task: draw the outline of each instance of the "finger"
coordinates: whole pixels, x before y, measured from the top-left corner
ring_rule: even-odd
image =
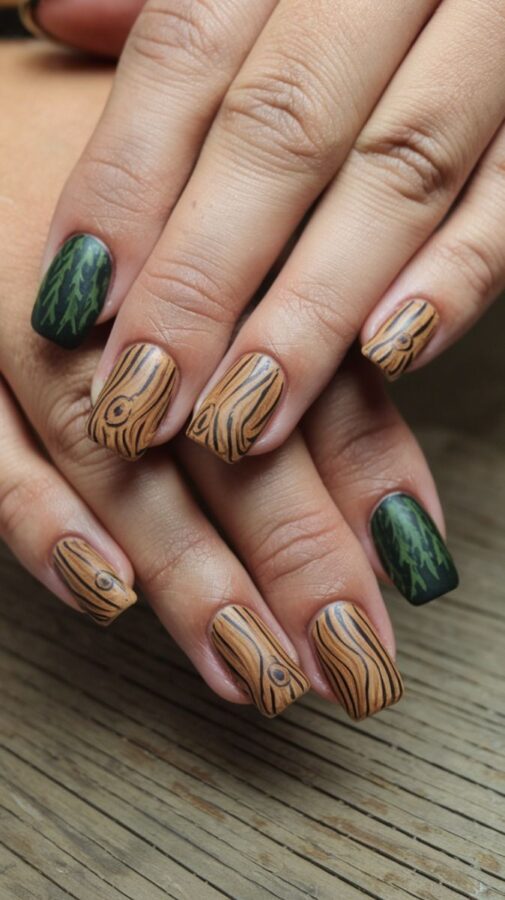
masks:
[[[187,441],[180,444],[180,457],[195,483],[213,510],[254,577],[268,605],[291,639],[314,688],[325,697],[338,699],[353,719],[363,719],[398,701],[403,693],[401,678],[392,660],[394,641],[391,626],[373,573],[360,546],[325,490],[300,436],[294,436],[284,448],[265,460],[250,460],[239,470],[224,468],[218,460],[204,455],[201,448],[187,446]]]
[[[473,0],[446,0],[433,16],[389,86],[358,139],[343,168],[328,191],[276,282],[242,329],[211,381],[211,399],[216,407],[216,384],[244,355],[255,352],[274,359],[286,378],[284,398],[252,452],[267,452],[283,442],[301,416],[329,380],[366,317],[407,262],[441,221],[505,116],[505,72],[501,61],[505,22],[501,5],[490,3],[484,16]],[[205,390],[195,416],[205,407]],[[426,315],[426,328],[432,327],[431,315]]]
[[[119,55],[129,32],[145,0],[123,0],[119,3],[115,0],[21,0],[19,10],[21,19],[26,28],[34,34],[51,37],[52,39],[80,50],[109,57],[115,57]]]
[[[505,286],[505,149],[505,128],[502,127],[497,137],[484,157],[460,203],[442,226],[410,262],[371,314],[362,330],[363,354],[379,366],[389,380],[394,380],[407,369],[416,369],[436,357],[459,338],[482,314],[490,303]],[[420,317],[412,318],[421,309],[431,307],[436,313],[431,320],[437,322],[436,330],[420,330]],[[415,323],[413,329],[403,327],[410,321]]]
[[[2,424],[0,435],[0,535],[29,572],[64,602],[86,614],[98,625],[107,626],[136,601],[136,595],[130,586],[132,582],[132,568],[126,556],[71,487],[36,448],[4,383],[0,380],[0,417]]]
[[[87,441],[82,423],[89,409],[87,385],[96,362],[96,351],[91,346],[77,356],[43,345],[27,326],[27,304],[36,279],[34,235],[40,233],[54,190],[58,188],[62,158],[42,154],[45,192],[39,193],[41,170],[26,151],[33,139],[33,117],[24,115],[15,129],[5,126],[2,143],[9,157],[18,161],[2,184],[3,196],[12,199],[10,220],[0,221],[0,266],[2,273],[0,364],[25,412],[61,472],[114,535],[118,536],[164,625],[171,630],[208,683],[218,693],[234,702],[247,702],[249,696],[261,702],[262,679],[260,668],[252,666],[250,650],[255,639],[264,673],[275,659],[292,668],[293,680],[286,691],[281,684],[268,698],[265,714],[281,710],[307,689],[308,682],[299,672],[290,643],[259,596],[246,572],[195,505],[195,501],[165,453],[136,470]],[[211,637],[214,618],[227,606],[242,605],[261,619],[251,624],[242,644],[236,639],[236,654],[242,661],[242,687],[238,687],[228,665],[215,648]],[[28,102],[46,113],[37,120],[38,150],[52,146],[53,129],[60,128],[75,93],[75,82],[66,78],[48,100],[47,80],[41,78],[28,94]],[[15,107],[27,95],[23,77],[10,80],[9,102]],[[83,121],[80,117],[75,129],[68,129],[68,156],[79,142]],[[93,92],[83,84],[84,110],[93,112]],[[261,642],[257,631],[263,629]]]
[[[45,275],[35,305],[31,324],[43,336],[68,349],[81,344],[92,325],[113,315],[155,243],[189,175],[206,132],[227,87],[277,0],[254,0],[245,7],[242,0],[212,0],[208,3],[195,3],[189,0],[149,0],[135,23],[120,61],[110,98],[96,130],[62,193],[53,221],[44,258]]]
[[[227,347],[235,321],[311,203],[338,168],[387,81],[436,3],[432,0],[396,0],[379,6],[348,0],[337,5],[331,0],[319,0],[308,9],[307,0],[282,1],[270,18],[222,104],[194,172],[161,237],[120,310],[93,385],[92,396],[94,402],[122,353],[142,342],[158,346],[178,363],[181,377],[176,397],[153,442],[161,443],[177,432],[185,421],[198,394]],[[247,446],[267,420],[262,416],[247,438]],[[285,379],[278,370],[273,398]]]
[[[327,489],[355,534],[378,575],[391,581],[412,605],[422,605],[458,587],[458,573],[442,536],[445,532],[443,517],[434,482],[423,454],[412,433],[386,395],[377,372],[370,369],[362,359],[346,363],[304,420],[304,431],[313,459]]]

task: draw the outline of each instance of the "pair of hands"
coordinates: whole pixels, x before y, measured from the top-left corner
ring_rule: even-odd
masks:
[[[250,545],[243,546],[239,537],[235,532],[235,528],[241,533],[245,530],[244,521],[246,513],[250,510],[251,514],[260,503],[262,495],[257,485],[268,483],[268,496],[265,500],[266,507],[266,518],[263,524],[267,523],[272,530],[275,539],[270,538],[266,541],[267,545],[264,549],[275,561],[277,567],[279,554],[283,554],[286,548],[282,546],[285,541],[286,527],[286,510],[285,499],[288,495],[288,489],[296,495],[293,499],[298,501],[298,488],[306,482],[309,470],[306,466],[308,458],[304,451],[304,466],[289,468],[289,479],[283,480],[281,476],[281,471],[275,468],[278,463],[276,458],[248,464],[246,471],[241,467],[240,477],[223,472],[210,461],[205,461],[205,467],[200,456],[194,458],[198,460],[197,472],[202,474],[203,483],[198,482],[198,476],[191,471],[189,473],[197,483],[199,489],[207,502],[213,504],[215,513],[227,531],[230,538],[249,570],[253,575],[257,585],[260,589],[270,609],[274,614],[277,620],[291,638],[296,647],[305,670],[312,680],[315,687],[328,693],[328,688],[323,686],[319,664],[325,665],[324,653],[318,653],[318,645],[316,639],[313,644],[308,638],[312,623],[323,608],[322,604],[326,600],[339,598],[349,600],[362,609],[366,609],[370,614],[382,635],[384,642],[391,647],[388,635],[378,602],[373,600],[373,594],[378,598],[377,587],[373,593],[370,585],[360,577],[356,577],[357,567],[363,566],[364,560],[360,554],[356,555],[356,548],[345,539],[345,535],[348,531],[355,546],[356,542],[348,530],[341,531],[341,520],[339,516],[335,517],[336,507],[332,506],[332,517],[329,526],[326,526],[319,532],[310,525],[310,518],[314,519],[313,526],[316,524],[321,527],[320,511],[326,509],[323,500],[325,494],[315,491],[315,483],[309,485],[310,489],[306,493],[305,498],[312,501],[312,513],[308,501],[306,507],[300,502],[300,506],[294,505],[288,525],[288,537],[294,533],[293,537],[288,542],[288,550],[293,551],[293,540],[295,544],[295,550],[294,557],[301,559],[305,571],[307,561],[304,557],[303,550],[309,541],[309,563],[313,564],[319,554],[326,560],[327,554],[324,548],[324,540],[314,540],[319,537],[331,537],[332,550],[327,552],[330,560],[335,558],[335,551],[338,558],[338,565],[333,562],[327,569],[320,563],[318,567],[318,574],[321,578],[319,596],[312,583],[313,573],[309,578],[309,584],[304,585],[304,581],[300,582],[300,575],[296,579],[295,587],[292,582],[287,590],[281,591],[282,601],[275,601],[272,589],[257,570],[258,564],[260,571],[263,567],[260,555],[257,561],[253,546],[252,551]],[[370,513],[377,501],[389,491],[401,489],[407,489],[408,493],[413,493],[422,498],[427,498],[426,504],[433,512],[440,522],[439,513],[434,496],[430,496],[432,488],[422,461],[409,446],[406,434],[401,430],[402,426],[395,424],[395,414],[389,411],[387,406],[378,405],[367,396],[367,390],[360,387],[362,376],[359,369],[351,369],[340,376],[332,387],[321,399],[306,423],[306,436],[312,451],[315,462],[332,497],[338,504],[345,517],[355,533],[363,539],[363,544],[377,570],[380,570],[368,533],[367,526]],[[160,346],[159,335],[168,334],[168,323],[164,324],[163,318],[166,314],[166,307],[171,309],[170,333],[178,334],[176,309],[182,309],[184,313],[190,313],[190,317],[197,316],[196,329],[194,327],[194,322],[189,326],[182,325],[180,333],[183,337],[180,348],[184,349],[192,334],[200,332],[200,340],[203,332],[205,346],[211,348],[215,339],[215,333],[210,333],[201,327],[202,318],[205,319],[209,318],[208,309],[204,310],[200,301],[205,305],[205,291],[198,289],[198,284],[195,285],[192,271],[187,287],[193,300],[195,292],[198,296],[199,309],[184,303],[184,298],[177,297],[177,302],[166,297],[163,298],[162,303],[150,308],[147,302],[151,292],[137,294],[137,301],[142,299],[142,304],[138,304],[134,318],[139,321],[138,310],[142,308],[143,316],[141,321],[136,323],[145,330],[146,322],[151,325],[158,335],[156,345]],[[202,619],[205,625],[203,632],[206,636],[204,640],[208,643],[208,627],[213,615],[218,608],[222,608],[228,598],[238,600],[243,597],[243,604],[259,612],[263,620],[275,625],[264,606],[258,606],[254,602],[239,591],[237,593],[224,591],[219,597],[218,603],[207,610]],[[368,462],[370,449],[367,453],[367,439],[371,448],[375,442],[373,436],[357,442],[361,448],[362,458],[355,450],[356,445],[355,440],[367,427],[371,429],[373,435],[374,428],[378,430],[379,434],[390,439],[391,446],[387,448],[393,452],[377,463],[372,458],[372,463]],[[249,215],[249,200],[252,214],[254,205],[253,199],[257,200],[263,211],[267,210],[269,223],[273,223],[277,234],[279,226],[282,234],[282,222],[276,218],[272,219],[266,202],[275,199],[273,193],[266,198],[259,189],[262,185],[253,179],[254,183],[254,197],[247,193],[240,195],[241,204],[244,204],[244,208],[240,210],[241,215]],[[208,196],[204,189],[204,181],[198,180],[197,176],[206,152],[205,147],[200,160],[186,189],[162,236],[158,238],[158,246],[161,241],[165,242],[174,219],[177,219],[181,205],[184,214],[184,206],[187,193],[193,183],[193,198],[195,202],[201,191],[205,191],[203,196]],[[296,379],[291,370],[285,366],[285,360],[289,357],[277,353],[275,358],[281,362],[283,371],[288,371],[288,381],[289,389],[285,389],[283,397],[283,403],[279,406],[279,410],[275,417],[276,421],[283,412],[289,400],[293,385],[296,385]],[[473,280],[474,288],[479,287],[479,300],[483,293],[484,279],[478,280],[479,272],[477,268],[477,255],[472,259],[469,249],[470,264],[466,270],[462,262],[463,274],[463,279],[473,274],[473,278],[468,278],[469,285]],[[450,572],[450,568],[443,556],[444,552],[442,547],[434,536],[434,531],[431,538],[432,542],[432,559],[427,562],[440,564],[442,573]],[[291,323],[289,314],[287,320],[283,321],[282,339],[288,347],[296,346],[301,365],[303,365],[302,355],[305,351],[304,346],[301,340],[292,344],[291,340],[293,333],[289,331],[288,327]],[[310,254],[306,257],[306,261],[312,265],[314,261],[319,261],[322,270],[326,269],[328,276],[332,271],[329,265],[321,233],[319,240],[322,244],[320,257],[315,257]],[[222,223],[226,218],[223,214],[225,209],[219,205],[215,194],[211,190],[211,201],[210,206],[211,212],[210,221],[217,223],[220,217]],[[293,253],[288,261],[287,267],[291,266],[294,255],[296,261],[300,246],[305,246],[306,237],[308,229],[313,229],[313,224],[316,220],[321,210],[329,202],[326,197],[324,203],[315,214]],[[194,639],[195,635],[188,636],[186,627],[178,630],[177,623],[167,623],[169,628],[185,647]],[[344,688],[338,679],[341,675],[341,670],[337,674],[333,673],[334,681],[332,681],[332,674],[331,665],[327,666],[327,674],[336,693],[345,703]],[[192,234],[190,243],[195,253],[194,243],[209,247],[210,234],[204,230],[197,229],[196,236]],[[356,474],[354,466],[356,455],[359,463],[363,458],[367,459],[368,465],[368,471],[361,475],[359,487],[352,481]],[[169,421],[184,386],[184,382],[179,381],[179,388],[169,416],[165,420],[158,432],[154,442],[163,441],[163,429]],[[347,408],[352,425],[346,432],[346,422],[344,414],[337,430],[335,426],[335,415],[333,411],[337,402],[339,406],[338,415]],[[235,239],[239,242],[232,245],[240,252],[238,222],[231,217],[232,226],[229,232],[225,229],[228,237]],[[287,445],[283,454],[279,454],[279,459],[296,459],[297,441],[293,440],[293,446]],[[242,488],[249,483],[254,483],[252,506],[250,508],[242,495]],[[411,202],[405,205],[404,215],[407,208],[412,210],[412,202],[415,209],[421,206],[433,207],[433,203],[419,203],[419,197],[408,196],[403,198]],[[124,347],[137,341],[140,336],[126,330],[119,342]],[[292,212],[296,207],[294,200],[294,195],[289,192],[285,193],[287,183],[283,179],[282,195]],[[111,194],[105,190],[101,190],[107,201],[104,206],[107,210],[105,217],[109,216],[113,222],[116,218],[110,215],[113,209],[117,210],[114,203],[110,204]],[[255,451],[261,451],[269,446],[263,442],[274,432],[275,422],[272,422],[261,443],[255,444]],[[237,340],[242,340],[244,330],[249,328],[250,322],[262,314],[265,301],[263,301],[248,322],[242,329]],[[397,159],[399,172],[393,165],[392,177],[399,174],[403,180],[405,173],[402,168],[405,161],[401,152]],[[120,226],[125,233],[129,233],[129,225],[133,227],[132,234],[139,236],[135,225],[127,214],[127,221],[122,223],[119,216]],[[300,296],[303,301],[300,305],[301,321],[304,322],[305,307],[312,307],[310,295]],[[296,308],[293,302],[295,295],[288,293],[286,297],[291,298],[286,307],[290,312],[295,324],[295,332],[298,327],[294,313]],[[189,359],[194,358],[201,362],[201,345],[190,347]],[[174,280],[171,275],[170,271],[166,271],[160,281],[160,285],[166,281],[168,287],[173,290]],[[119,120],[109,120],[109,137],[119,133],[118,124]],[[132,297],[136,295],[133,293],[130,298],[125,301],[124,308],[118,317],[118,324],[113,328],[112,339],[116,333],[123,313],[127,303],[132,307]],[[332,457],[332,453],[338,453],[339,446],[348,447],[348,452],[341,455],[337,464]],[[229,510],[231,489],[234,502],[237,498],[238,507],[234,516]],[[426,537],[426,524],[422,517],[417,519],[419,526],[419,534]],[[229,173],[225,171],[223,175],[233,177],[232,170],[237,164],[239,168],[245,169],[244,165],[240,166],[240,157],[235,158]],[[402,221],[401,210],[392,208],[390,203],[388,209],[390,215],[393,211],[393,221],[396,221],[396,215]],[[385,248],[384,243],[386,239],[384,235],[378,249],[380,255],[373,257],[379,262],[379,256],[384,256]],[[184,450],[184,464],[191,466],[191,454],[187,449],[187,444]],[[283,516],[278,515],[279,494],[275,492],[273,486],[281,491]],[[180,236],[187,240],[189,232],[189,218],[183,219],[182,223],[186,222],[186,229],[184,233],[179,231]],[[220,246],[222,250],[222,236],[218,230],[214,236],[216,242],[215,249]],[[206,174],[212,176],[213,189],[216,188],[215,179],[217,169],[210,168]],[[224,193],[225,200],[223,201],[231,212],[230,199],[234,193],[232,189],[231,194]],[[91,211],[95,221],[100,221],[100,217],[91,201]],[[298,179],[299,185],[305,180],[300,172],[296,170],[294,182]],[[220,510],[219,499],[226,495],[226,509]],[[393,235],[389,234],[387,240],[399,242],[399,235],[393,231]],[[448,222],[432,241],[439,239],[452,220],[450,218]],[[276,284],[278,288],[279,278],[265,299],[269,300],[274,290],[274,301],[275,299]],[[262,521],[253,516],[252,520],[254,527],[261,528]],[[294,589],[300,600],[299,606],[291,599]],[[116,275],[112,292],[117,284],[118,271],[118,261],[115,257]],[[417,510],[410,510],[411,520],[415,522],[415,517],[420,515]],[[142,340],[151,344],[152,334],[144,334]],[[277,338],[274,334],[275,343],[282,348],[283,344],[277,331]],[[496,211],[496,190],[493,186],[493,210]],[[411,223],[403,218],[402,225],[407,231],[410,227]],[[194,215],[201,220],[201,224],[206,225],[206,215]],[[253,161],[249,159],[251,171],[253,175],[257,174]],[[397,443],[407,450],[405,458],[397,447]],[[263,269],[257,267],[256,275],[258,280],[263,273]],[[391,699],[397,699],[398,690],[392,689]],[[485,181],[488,173],[496,174],[493,168],[484,171]],[[385,465],[388,471],[388,477],[384,479],[382,468]],[[220,256],[213,261],[219,263],[218,271],[224,258]],[[490,282],[488,281],[488,289],[485,299],[489,299],[492,290],[489,286]],[[230,270],[225,268],[222,273],[225,281]],[[217,484],[220,490],[216,493],[212,493],[212,486]],[[271,472],[271,483],[265,477],[265,471]],[[75,227],[67,227],[66,234],[76,231]],[[228,322],[226,327],[230,330],[235,321],[235,315],[232,322]],[[125,54],[123,65],[123,73],[129,56]],[[352,216],[346,226],[351,233],[352,239],[352,230],[349,225],[353,220]],[[339,553],[333,546],[335,540],[339,542]],[[180,138],[177,127],[173,127],[173,134]],[[216,126],[216,122],[207,140],[212,142],[213,130]],[[238,351],[232,346],[230,353],[234,353],[236,360]],[[319,334],[319,332],[312,332],[305,327],[305,334]],[[461,216],[459,210],[456,224],[461,224]],[[142,271],[136,283],[142,285]],[[157,308],[160,313],[164,308],[165,312],[160,318],[156,312]],[[396,442],[392,436],[396,433],[401,440]],[[177,281],[183,294],[184,283]],[[279,276],[281,280],[286,270],[286,265]],[[202,612],[201,596],[197,604]],[[381,705],[375,696],[375,708]],[[238,257],[240,267],[243,261],[239,252]],[[315,507],[318,507],[314,513],[314,498],[318,498]],[[423,186],[424,182],[425,171],[421,171]],[[318,240],[314,240],[312,244],[314,251]],[[171,247],[167,243],[163,243],[165,250]],[[382,196],[380,194],[375,196],[374,203]],[[368,227],[370,223],[364,217],[361,222],[365,221]],[[253,234],[245,226],[245,233]],[[444,259],[444,249],[440,254],[440,258]],[[418,573],[421,580],[426,573]],[[279,173],[275,172],[276,181],[280,177]],[[370,189],[370,182],[365,179],[365,183]],[[107,122],[107,113],[101,123]],[[498,281],[494,280],[492,287],[496,287]],[[144,312],[147,308],[147,319],[144,319]],[[138,219],[143,216],[140,214],[132,217]],[[254,220],[254,227],[257,228],[258,220]],[[297,490],[293,492],[293,484],[297,485]],[[316,595],[309,597],[303,595],[308,593]],[[184,266],[188,262],[188,257],[184,256],[185,261]],[[416,228],[419,229],[420,223],[418,218]],[[322,635],[321,640],[324,644],[324,638],[328,635]],[[489,103],[487,103],[486,112],[489,113]],[[101,186],[107,188],[107,180]],[[260,247],[262,260],[264,249]],[[152,256],[159,261],[159,257],[154,256],[156,247]],[[351,487],[348,491],[345,487],[346,483]],[[415,586],[416,576],[414,572],[413,582]],[[328,585],[332,585],[329,597]],[[359,200],[359,192],[356,192],[356,199]],[[324,442],[324,433],[327,437],[327,443]],[[347,163],[341,174],[345,174]],[[495,274],[499,277],[500,273],[497,269]],[[395,187],[390,182],[388,188]],[[296,271],[291,270],[291,274],[296,275]],[[57,423],[54,431],[59,431]],[[420,463],[416,468],[416,458]],[[140,103],[139,110],[145,107]],[[376,446],[381,447],[380,439]],[[261,40],[263,40],[265,32],[262,33]],[[383,442],[388,446],[388,439]],[[278,539],[280,546],[275,546]],[[212,655],[215,664],[217,659]],[[441,4],[447,8],[449,4]],[[253,278],[253,286],[257,285]],[[324,347],[324,339],[320,346]],[[335,367],[337,360],[331,365]],[[367,711],[375,711],[369,707]],[[91,194],[92,202],[95,195]],[[264,341],[261,348],[265,349]],[[248,177],[251,172],[245,172]],[[329,282],[324,287],[329,288]],[[307,325],[309,320],[307,319],[304,324]],[[343,352],[344,346],[338,352]],[[499,97],[495,96],[498,104]],[[416,160],[417,167],[420,160]],[[128,254],[129,261],[132,254]],[[322,287],[318,282],[318,289]],[[306,315],[313,315],[313,311]],[[315,314],[319,319],[319,312]],[[113,353],[114,359],[118,355]],[[349,458],[353,464],[349,465]],[[393,460],[389,466],[389,459]],[[380,483],[380,490],[376,489]],[[206,578],[210,574],[206,571]],[[280,296],[277,290],[277,299]],[[95,396],[98,391],[95,387]],[[305,407],[302,403],[302,412]],[[300,415],[299,411],[294,418]],[[303,543],[300,547],[300,538]],[[194,633],[199,636],[198,630]],[[203,274],[208,276],[208,271]],[[152,292],[153,297],[157,292]],[[373,409],[368,409],[369,404]],[[282,433],[279,440],[283,439]],[[332,488],[333,478],[335,483]],[[207,484],[212,480],[212,485]],[[195,659],[194,654],[189,654]],[[117,151],[118,145],[114,145]],[[75,173],[79,173],[78,167]],[[189,207],[186,206],[186,214]],[[398,298],[395,305],[398,306]],[[281,486],[287,491],[281,490]],[[123,546],[127,547],[123,540]],[[170,265],[174,262],[169,260]],[[416,292],[417,297],[421,294]],[[180,354],[177,358],[179,363]],[[167,139],[165,134],[163,140]],[[461,244],[463,250],[465,245]],[[139,21],[139,28],[142,18]],[[233,278],[236,275],[232,272]],[[331,190],[327,195],[331,195]],[[473,217],[473,213],[468,220]],[[259,237],[263,237],[262,232]],[[61,239],[56,243],[61,243]],[[396,527],[399,523],[394,523]],[[74,531],[79,530],[74,527]],[[287,606],[289,599],[289,609]],[[289,647],[289,643],[284,645]],[[429,185],[430,177],[427,182]],[[397,158],[393,155],[393,159]],[[299,331],[303,330],[303,326]]]

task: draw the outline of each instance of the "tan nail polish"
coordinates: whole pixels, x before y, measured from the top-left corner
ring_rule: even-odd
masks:
[[[273,717],[284,711],[287,707],[305,694],[310,689],[310,683],[300,668],[288,655],[277,639],[258,616],[248,608],[236,605],[231,605],[222,609],[216,616],[212,625],[212,639],[216,648],[233,672],[261,713],[268,717]]]
[[[173,359],[157,346],[139,342],[123,352],[101,391],[88,421],[88,435],[95,442],[114,451],[124,458],[134,461],[141,457],[151,443],[167,409],[174,390],[177,370]]]
[[[206,447],[228,463],[234,463],[246,454],[268,423],[280,399],[285,381],[281,368],[274,360],[264,354],[252,353],[244,356],[230,369],[205,398],[197,412],[193,416],[186,433],[194,441]]]
[[[352,719],[361,720],[399,701],[403,693],[403,682],[394,662],[380,640],[369,619],[359,607],[349,602],[338,602],[326,608],[317,618],[312,629],[312,636],[321,665],[337,698]]]
[[[438,324],[440,318],[435,308],[427,300],[411,300],[395,312],[384,324],[371,340],[362,347],[362,354],[371,361],[381,368],[388,380],[393,381],[400,377],[429,342]]]
[[[137,596],[123,581],[104,558],[99,554],[84,540],[70,536],[59,541],[53,550],[53,563],[59,575],[76,600],[82,611],[86,613],[99,625],[106,626],[112,623],[119,615],[136,602]]]

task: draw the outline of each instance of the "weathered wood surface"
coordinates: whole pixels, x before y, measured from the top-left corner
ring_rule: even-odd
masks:
[[[4,550],[0,560],[0,897],[4,900],[121,900],[260,898],[386,898],[492,898],[505,896],[505,356],[505,308],[496,308],[468,339],[427,372],[407,379],[395,390],[429,453],[445,504],[452,546],[461,571],[463,585],[454,596],[417,611],[393,595],[388,598],[397,630],[400,666],[408,689],[403,703],[365,724],[354,725],[337,709],[309,695],[278,720],[263,720],[251,709],[229,707],[212,695],[169,641],[146,606],[133,609],[108,632],[98,631],[45,594]]]

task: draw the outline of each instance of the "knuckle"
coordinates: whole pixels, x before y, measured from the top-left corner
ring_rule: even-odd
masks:
[[[141,583],[154,596],[163,594],[176,582],[187,580],[187,573],[197,574],[206,572],[212,554],[209,541],[204,534],[188,524],[180,523],[179,527],[171,531],[171,536],[163,535],[163,543],[154,546],[139,548],[139,556],[136,562],[136,570]]]
[[[498,290],[500,278],[500,263],[490,248],[486,247],[484,239],[478,240],[461,236],[456,239],[440,243],[435,253],[440,263],[444,268],[448,266],[456,271],[464,280],[470,290],[470,299],[473,296],[478,310],[482,300],[489,297]]]
[[[316,78],[303,63],[281,59],[274,70],[257,75],[256,80],[232,87],[225,99],[219,119],[220,125],[234,141],[239,141],[242,150],[252,150],[254,159],[260,158],[263,165],[272,166],[276,170],[282,163],[282,168],[296,173],[313,172],[326,174],[337,156],[340,142],[334,128],[334,115],[330,114],[330,106],[325,92],[318,83]]]
[[[348,422],[345,440],[335,450],[335,442],[328,450],[326,461],[319,467],[324,481],[330,491],[344,488],[352,488],[356,498],[370,496],[373,491],[397,484],[401,465],[399,461],[406,452],[406,436],[404,423],[392,416],[379,419],[366,420],[361,417],[353,424]],[[338,467],[335,466],[335,451],[338,457]],[[402,457],[398,454],[401,447]]]
[[[336,545],[335,524],[325,512],[310,510],[297,511],[292,510],[290,515],[283,519],[276,520],[274,525],[270,525],[260,534],[256,536],[256,545],[250,557],[252,573],[262,584],[272,586],[280,581],[307,574],[310,568],[320,566],[322,560],[336,554]]]
[[[41,511],[44,507],[48,493],[54,489],[54,481],[48,476],[39,475],[34,479],[30,473],[20,478],[0,480],[0,531],[3,536],[8,538],[23,530],[24,523]]]
[[[149,154],[138,153],[132,158],[129,140],[123,143],[112,140],[110,146],[102,147],[91,145],[80,163],[80,182],[78,188],[79,205],[92,214],[96,212],[97,204],[101,210],[100,221],[109,220],[114,224],[118,219],[140,219],[144,221],[146,217],[160,216],[160,195],[159,182],[154,182],[150,175]],[[168,212],[164,207],[163,212]],[[127,145],[129,150],[125,152]]]
[[[48,411],[45,424],[44,435],[44,441],[52,457],[58,460],[64,460],[66,465],[83,467],[94,457],[105,452],[91,442],[87,435],[86,426],[90,410],[89,392],[78,385],[73,386],[66,384],[65,393],[56,398]]]
[[[163,331],[169,325],[171,331],[177,326],[180,341],[184,339],[184,330],[189,334],[214,332],[216,327],[229,329],[234,325],[237,309],[237,300],[222,278],[220,281],[209,263],[194,256],[178,259],[164,260],[159,255],[151,257],[139,279],[140,289],[155,300],[156,305],[161,303],[164,308],[162,316],[156,315],[156,328]],[[170,309],[170,315],[167,315],[167,305]]]
[[[318,340],[327,344],[334,354],[336,348],[345,349],[355,340],[358,324],[348,310],[352,310],[352,305],[343,301],[337,292],[335,288],[320,282],[306,280],[288,286],[285,292],[279,298],[279,303],[283,305],[288,322],[294,319],[303,323],[303,338],[305,342],[307,332],[317,334]]]
[[[223,49],[226,45],[217,15],[217,6],[205,0],[157,0],[145,7],[132,32],[127,49],[128,54],[136,56],[143,63],[147,63],[156,69],[190,71],[193,75],[198,70],[208,75],[212,65],[221,64],[223,57]]]
[[[461,167],[452,151],[443,137],[441,129],[434,125],[410,125],[406,123],[398,123],[384,133],[364,133],[355,144],[352,157],[376,169],[381,182],[392,190],[396,195],[420,205],[427,205],[452,192],[459,181]]]

